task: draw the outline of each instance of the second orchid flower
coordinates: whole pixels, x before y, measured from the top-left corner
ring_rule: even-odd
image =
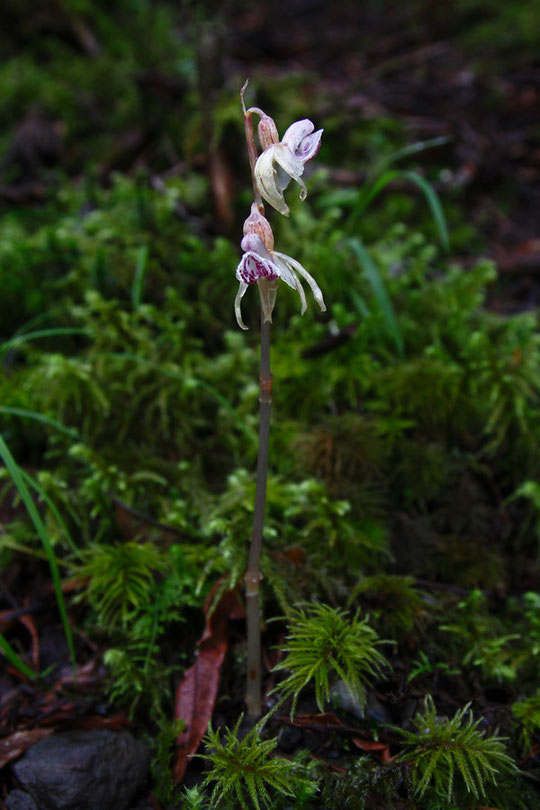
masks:
[[[300,277],[306,280],[322,312],[327,309],[320,288],[314,279],[299,262],[289,256],[273,249],[273,236],[270,225],[265,217],[261,215],[254,202],[251,213],[244,225],[244,237],[240,245],[244,253],[236,271],[239,287],[235,301],[235,315],[240,328],[247,329],[241,317],[241,300],[250,284],[258,283],[265,322],[271,320],[278,280],[282,279],[287,285],[298,292],[301,303],[301,315],[305,312],[307,305],[305,294]]]
[[[263,113],[258,127],[259,139],[263,150],[255,165],[254,173],[256,182],[262,197],[273,207],[285,216],[289,216],[289,208],[285,201],[283,192],[293,178],[300,186],[300,199],[305,199],[307,192],[302,177],[305,164],[315,156],[319,150],[323,129],[314,132],[314,125],[308,118],[294,123],[287,129],[280,142],[274,120]],[[251,108],[259,112],[258,108]]]

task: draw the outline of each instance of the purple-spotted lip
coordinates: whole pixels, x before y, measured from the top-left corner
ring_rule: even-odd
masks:
[[[243,282],[248,285],[255,283],[259,278],[276,279],[280,277],[274,264],[258,255],[252,251],[247,251],[243,256],[238,266],[236,276],[238,280]]]

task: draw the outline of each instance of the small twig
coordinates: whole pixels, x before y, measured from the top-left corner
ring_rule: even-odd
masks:
[[[449,47],[447,40],[440,40],[419,47],[415,50],[409,50],[403,53],[375,64],[370,68],[364,71],[364,78],[378,77],[393,72],[401,70],[407,65],[414,64],[438,57],[445,53]]]
[[[23,607],[2,611],[0,613],[0,625],[4,625],[11,621],[33,613],[38,613],[44,609],[45,605],[42,603],[34,603]]]
[[[354,323],[341,329],[337,334],[330,334],[315,344],[303,350],[300,357],[307,359],[324,355],[338,348],[353,337],[358,328],[358,324]]]
[[[183,539],[190,537],[185,532],[156,520],[147,515],[146,515],[131,507],[109,491],[107,494],[115,505],[119,506],[119,507],[142,523],[144,523],[160,529],[168,533],[171,533]]]
[[[426,588],[451,592],[460,595],[468,596],[472,590],[450,584],[437,582],[425,579],[415,578],[415,585]]]

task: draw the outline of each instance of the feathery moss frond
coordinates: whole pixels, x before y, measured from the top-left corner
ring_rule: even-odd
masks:
[[[240,717],[232,730],[226,729],[222,740],[219,732],[210,726],[204,739],[207,749],[205,756],[211,763],[211,767],[203,782],[204,787],[213,785],[209,807],[229,806],[228,801],[236,802],[244,810],[259,810],[271,807],[276,794],[292,798],[299,792],[305,792],[313,783],[301,775],[298,763],[271,756],[277,745],[276,738],[264,740],[260,739],[260,735],[267,718],[260,720],[242,740],[238,734],[243,717]]]
[[[118,625],[125,627],[134,609],[150,603],[154,584],[154,572],[163,569],[165,564],[163,556],[157,548],[150,543],[141,544],[131,541],[112,545],[96,544],[89,549],[84,566],[79,569],[78,575],[83,578],[90,577],[85,597],[94,605],[102,624],[108,628]]]
[[[521,727],[520,734],[520,740],[525,753],[530,751],[532,746],[532,737],[540,731],[540,690],[537,690],[536,694],[527,698],[521,699],[513,703],[512,708],[512,712],[515,719],[519,722]]]
[[[424,702],[424,711],[417,714],[413,720],[414,731],[395,729],[404,739],[408,749],[400,755],[399,760],[411,764],[411,776],[415,793],[421,798],[426,792],[450,803],[468,795],[478,799],[485,798],[487,785],[496,784],[498,774],[516,772],[515,763],[505,750],[502,736],[484,736],[478,729],[481,719],[474,720],[469,703],[457,711],[453,717],[445,719],[438,717],[432,696],[427,695]]]
[[[375,631],[369,626],[367,618],[360,620],[358,612],[350,619],[346,612],[323,604],[313,604],[292,612],[290,617],[291,623],[284,659],[273,669],[290,671],[290,675],[276,687],[284,698],[292,696],[291,717],[294,713],[299,693],[313,680],[318,707],[322,712],[330,694],[330,679],[331,673],[343,680],[360,703],[365,704],[365,685],[371,679],[378,676],[388,663],[376,646],[382,643]]]

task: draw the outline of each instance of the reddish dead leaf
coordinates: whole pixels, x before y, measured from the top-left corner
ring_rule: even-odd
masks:
[[[38,635],[34,620],[32,616],[27,614],[20,616],[19,621],[23,624],[30,634],[32,639],[32,659],[34,668],[37,673],[39,670],[39,642]],[[25,599],[25,607],[28,607],[28,599]]]
[[[518,763],[520,768],[523,767],[528,760],[536,758],[540,752],[540,746],[534,745],[525,755]]]
[[[540,239],[533,238],[519,244],[510,250],[500,245],[494,245],[492,252],[500,272],[507,273],[536,273],[540,267]]]
[[[7,609],[9,610],[0,611],[0,632],[4,634],[10,629],[12,623],[20,614],[19,609]]]
[[[61,590],[63,594],[67,594],[75,592],[87,585],[89,581],[89,577],[83,578],[77,578],[73,578],[68,580],[63,580],[61,583]],[[55,585],[51,582],[44,587],[44,591],[49,594],[55,593]]]
[[[315,714],[305,714],[295,715],[291,721],[293,726],[316,728],[318,727],[326,729],[331,728],[337,728],[346,729],[345,724],[334,715],[330,713],[319,713]]]
[[[222,153],[217,149],[210,149],[209,162],[208,166],[216,213],[218,221],[225,229],[230,229],[233,219],[233,208],[232,204],[233,186],[234,185],[231,171]]]
[[[302,567],[305,562],[306,556],[305,550],[298,546],[294,546],[287,549],[283,551],[283,556],[297,567]]]
[[[9,690],[5,690],[0,693],[0,716],[3,716],[5,712],[9,710],[13,706],[15,702],[21,699],[21,691],[19,685]]]
[[[314,761],[319,762],[325,765],[329,769],[342,774],[346,774],[347,772],[346,768],[344,767],[328,761],[320,757],[318,757],[312,754],[309,754],[310,759]]]
[[[140,533],[141,527],[141,521],[136,519],[119,501],[115,500],[114,505],[115,514],[118,528],[123,538],[127,540],[132,540],[136,535]]]
[[[380,752],[382,763],[388,764],[392,759],[388,745],[380,742],[363,740],[354,736],[352,740],[355,745],[363,751]]]
[[[540,238],[533,238],[520,243],[516,247],[516,252],[523,255],[531,254],[540,253]]]
[[[77,728],[88,729],[106,729],[119,730],[132,725],[126,714],[120,712],[109,716],[92,715],[82,719],[77,722]]]
[[[0,612],[0,632],[5,633],[11,625],[13,621],[17,620],[26,628],[30,635],[32,640],[32,661],[36,672],[39,671],[39,643],[38,636],[34,620],[29,611],[29,600],[25,598],[25,607],[22,609],[13,609]],[[17,670],[11,670],[18,674]]]
[[[290,722],[292,725],[314,729],[332,729],[355,734],[352,740],[355,745],[362,750],[376,752],[380,753],[383,762],[388,764],[391,760],[390,748],[387,744],[371,740],[364,740],[358,736],[362,731],[346,725],[341,720],[331,713],[323,713],[319,714],[308,714],[296,715]]]
[[[54,729],[50,728],[39,728],[35,729],[15,732],[9,736],[0,740],[0,768],[2,768],[8,763],[22,754],[29,748],[43,738],[52,735]]]
[[[14,665],[8,664],[6,671],[12,676],[18,678],[21,682],[25,683],[29,683],[29,678],[24,674],[18,670]]]
[[[25,729],[29,729],[33,727],[54,727],[75,720],[79,713],[76,704],[65,698],[58,698],[54,692],[50,692],[40,697],[34,693],[34,699],[30,705],[32,706],[32,716],[24,722]]]
[[[178,751],[173,774],[175,781],[181,782],[188,763],[188,759],[197,749],[206,731],[213,712],[219,684],[220,673],[228,646],[227,631],[227,622],[229,618],[240,618],[243,614],[239,604],[237,591],[226,591],[207,621],[204,633],[198,643],[198,653],[194,665],[185,672],[182,682],[178,686],[175,698],[175,718],[184,720],[186,728],[177,739]],[[208,616],[208,610],[213,600],[215,589],[206,600],[205,611]]]
[[[59,691],[63,688],[68,688],[72,690],[83,691],[94,688],[99,687],[104,679],[105,671],[102,661],[101,656],[95,656],[83,665],[78,667],[75,672],[71,666],[62,668],[59,679],[56,683],[54,689]]]

